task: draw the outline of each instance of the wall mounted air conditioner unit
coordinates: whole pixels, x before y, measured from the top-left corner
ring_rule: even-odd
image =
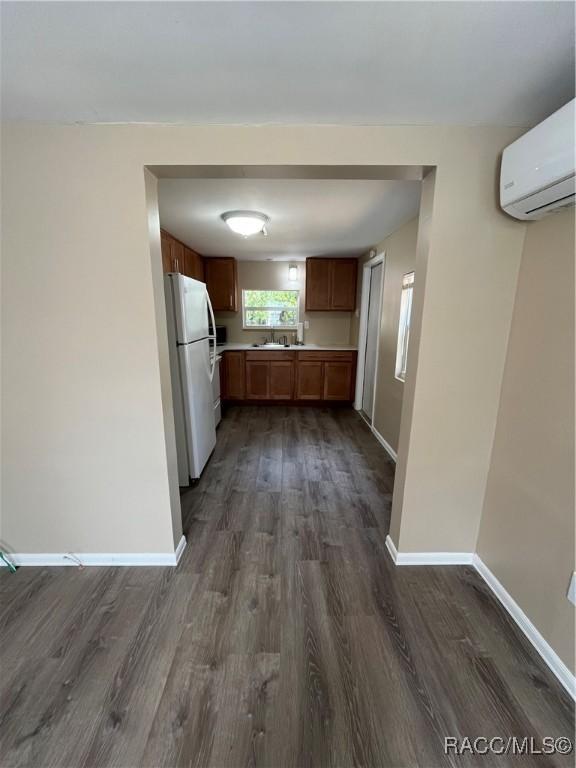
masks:
[[[574,99],[506,148],[502,156],[500,180],[500,204],[503,210],[515,218],[525,220],[539,219],[553,212],[575,204],[575,101]]]

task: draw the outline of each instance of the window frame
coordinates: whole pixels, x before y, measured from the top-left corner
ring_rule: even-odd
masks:
[[[255,289],[243,288],[241,292],[242,294],[242,324],[243,330],[253,331],[270,330],[283,330],[296,331],[300,320],[300,307],[301,293],[299,289],[288,288],[286,289]],[[285,307],[285,309],[296,310],[296,319],[294,325],[250,325],[246,323],[246,310],[278,311],[279,307],[274,307],[260,306],[256,307],[252,306],[246,306],[246,294],[249,292],[286,292],[295,293],[297,298],[295,307]]]
[[[396,356],[395,365],[395,379],[405,384],[410,334],[415,272],[411,271],[403,275],[402,282],[398,328]]]

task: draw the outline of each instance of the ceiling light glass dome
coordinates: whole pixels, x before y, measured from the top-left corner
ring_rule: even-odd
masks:
[[[265,214],[254,211],[245,211],[237,210],[223,213],[221,217],[232,231],[244,237],[248,237],[260,233],[266,234],[266,225],[269,219]]]

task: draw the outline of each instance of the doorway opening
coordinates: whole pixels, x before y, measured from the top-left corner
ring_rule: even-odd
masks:
[[[382,370],[381,329],[388,275],[388,238],[402,239],[407,223],[416,234],[421,183],[426,171],[423,167],[305,166],[147,166],[156,183],[151,203],[156,223],[151,234],[155,249],[154,279],[160,325],[167,323],[161,283],[163,272],[203,283],[214,305],[216,335],[223,372],[221,390],[212,396],[234,414],[243,405],[271,408],[275,405],[294,405],[298,407],[354,406],[393,459],[396,455],[376,431],[381,414],[387,409],[398,423],[381,432],[395,445],[394,429],[399,427],[398,398],[388,408],[379,390],[387,386],[388,370]],[[170,473],[171,497],[189,485],[179,479],[176,444],[178,412],[171,394],[174,375],[167,366],[166,331],[160,327],[158,342],[161,346],[166,442],[172,468]],[[234,238],[222,219],[222,210],[264,210],[270,221],[266,237]],[[400,249],[391,247],[391,262],[395,270],[400,250],[415,255],[415,242],[410,235]],[[268,327],[282,328],[283,339],[266,338]],[[209,464],[203,484],[213,486]],[[290,306],[277,305],[279,293],[285,303],[291,300]],[[362,290],[356,293],[356,273]],[[181,498],[185,518],[187,501]]]

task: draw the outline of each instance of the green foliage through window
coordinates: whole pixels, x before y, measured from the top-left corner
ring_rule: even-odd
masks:
[[[243,299],[244,326],[257,328],[278,327],[283,328],[296,326],[298,322],[299,290],[285,290],[281,291],[269,290],[243,290]]]

